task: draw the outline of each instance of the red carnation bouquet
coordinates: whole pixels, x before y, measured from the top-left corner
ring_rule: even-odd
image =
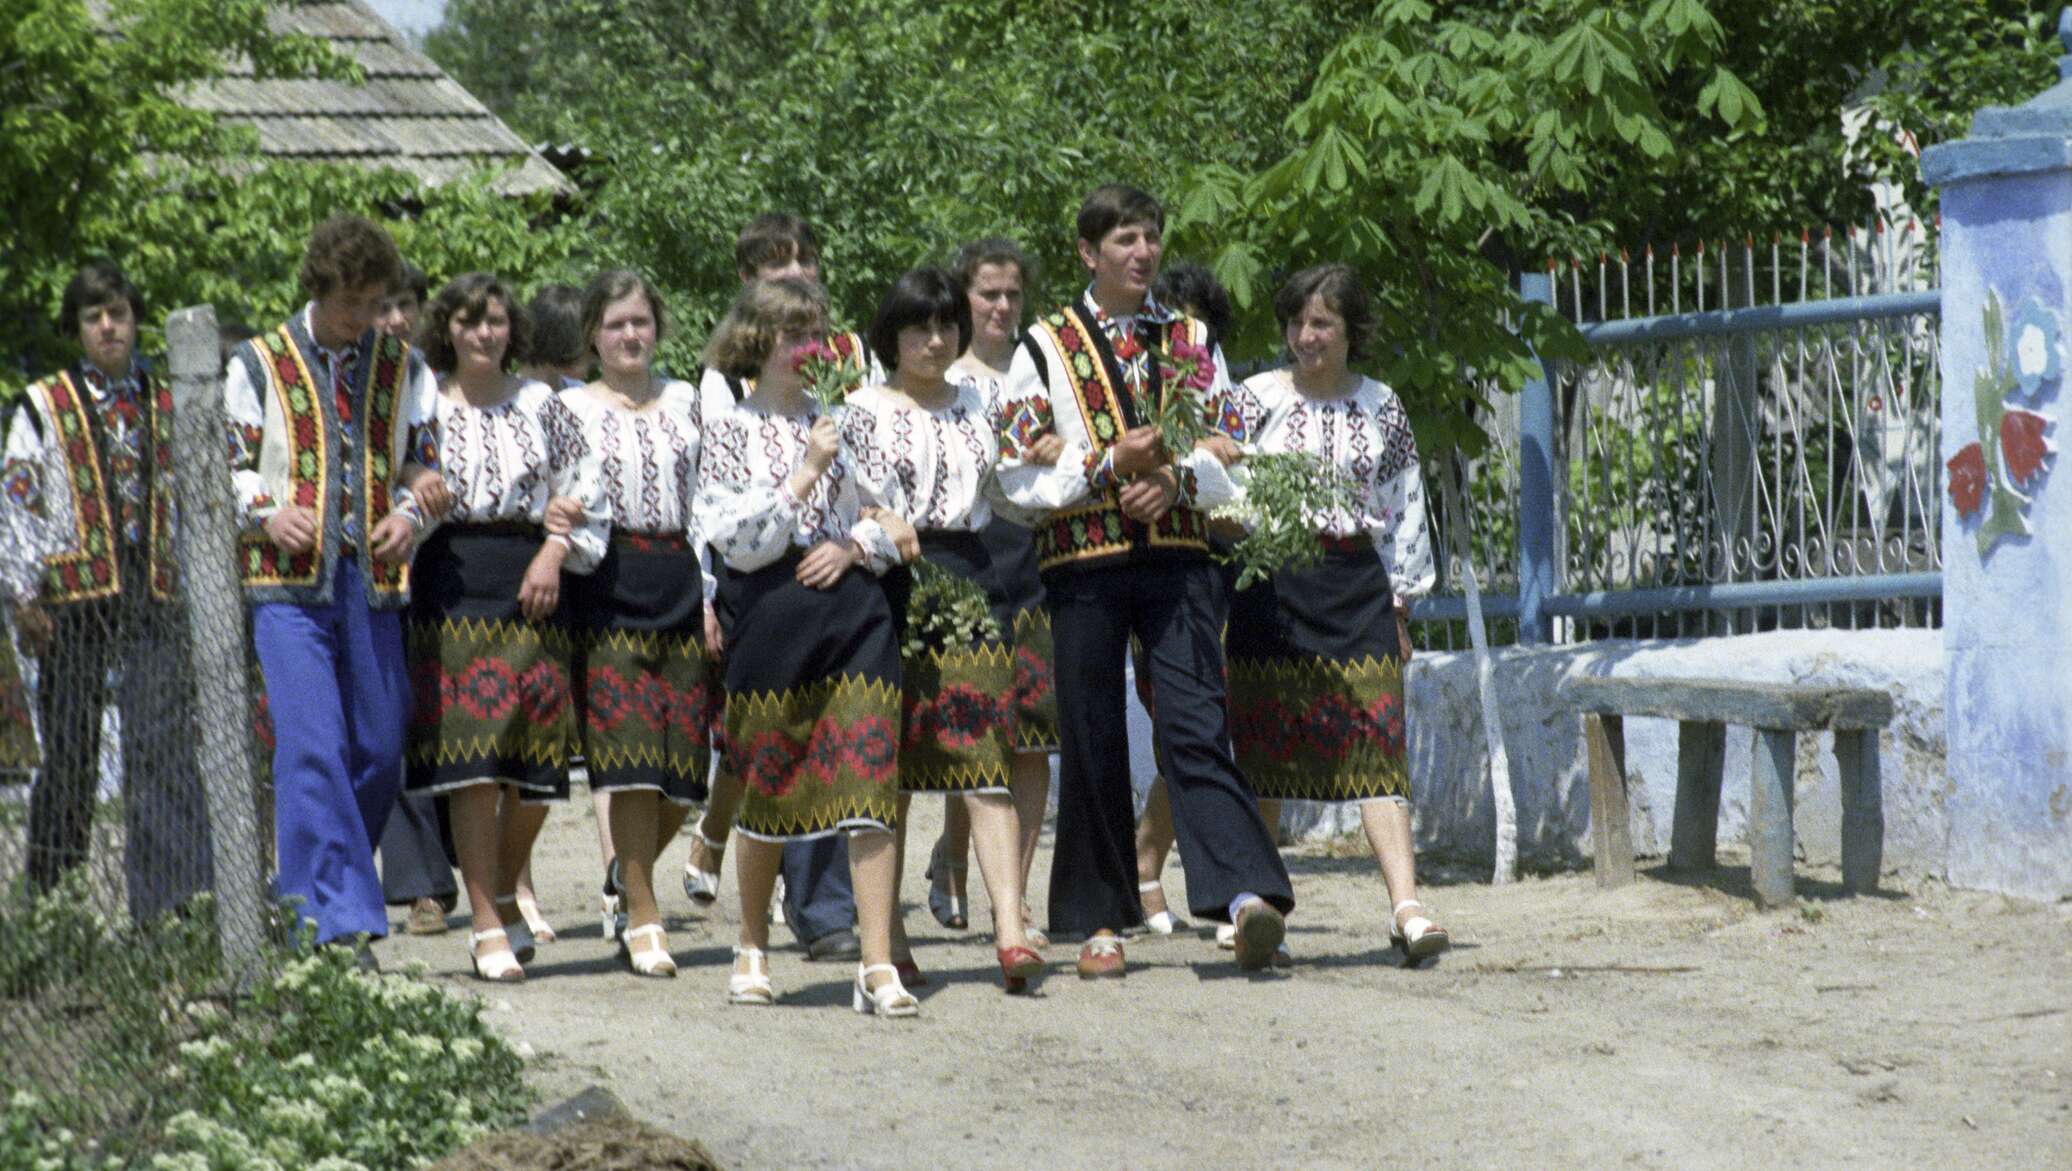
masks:
[[[841,404],[851,389],[861,382],[864,373],[854,358],[842,352],[825,339],[818,339],[794,351],[793,368],[802,378],[806,390],[828,413]]]

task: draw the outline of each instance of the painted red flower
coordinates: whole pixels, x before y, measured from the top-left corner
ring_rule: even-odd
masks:
[[[2051,451],[2044,434],[2051,421],[2038,413],[2010,407],[2003,416],[2000,428],[2001,448],[2010,479],[2018,487],[2027,487],[2041,472],[2043,463]]]
[[[1960,517],[1969,518],[1979,513],[1983,504],[1986,488],[1986,475],[1981,445],[1974,441],[1961,449],[1946,463],[1949,496],[1957,508]]]
[[[1069,353],[1079,351],[1083,346],[1083,341],[1078,331],[1072,328],[1067,328],[1059,331],[1059,341],[1062,348]]]

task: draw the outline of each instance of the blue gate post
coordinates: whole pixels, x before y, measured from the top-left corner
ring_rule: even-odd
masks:
[[[1552,640],[1552,622],[1545,603],[1556,591],[1554,457],[1555,419],[1551,372],[1542,360],[1538,376],[1528,380],[1521,393],[1520,410],[1518,644],[1542,644]],[[1520,295],[1525,301],[1551,305],[1553,300],[1552,276],[1546,273],[1524,273],[1520,279]]]
[[[2067,50],[2058,85],[2020,108],[1980,110],[1967,139],[1934,147],[1923,155],[1923,177],[1942,191],[1942,451],[1947,480],[1943,516],[1949,865],[1951,883],[2056,899],[2072,893],[2072,687],[2065,682],[2072,657],[2072,473],[2052,451],[2067,432],[2068,320],[2072,320],[2072,9],[2058,26]]]

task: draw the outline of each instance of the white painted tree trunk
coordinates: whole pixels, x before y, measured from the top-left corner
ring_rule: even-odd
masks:
[[[1477,670],[1477,683],[1487,747],[1495,829],[1493,884],[1507,884],[1517,877],[1516,811],[1495,691],[1493,669],[1464,515],[1451,467],[1439,479],[1448,532],[1461,572],[1468,613],[1468,627]],[[1464,466],[1455,453],[1454,466]]]

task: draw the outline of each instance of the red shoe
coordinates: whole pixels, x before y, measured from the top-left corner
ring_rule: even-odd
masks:
[[[909,959],[896,961],[893,966],[897,973],[901,984],[908,988],[924,987],[930,983],[921,972],[913,959]]]
[[[1077,962],[1077,972],[1081,979],[1120,978],[1126,974],[1124,951],[1122,940],[1115,935],[1097,935],[1088,939],[1082,949]]]
[[[1030,979],[1041,975],[1046,970],[1045,962],[1039,954],[1027,947],[1019,946],[997,949],[997,958],[1002,970],[1005,991],[1011,994],[1024,991]]]

